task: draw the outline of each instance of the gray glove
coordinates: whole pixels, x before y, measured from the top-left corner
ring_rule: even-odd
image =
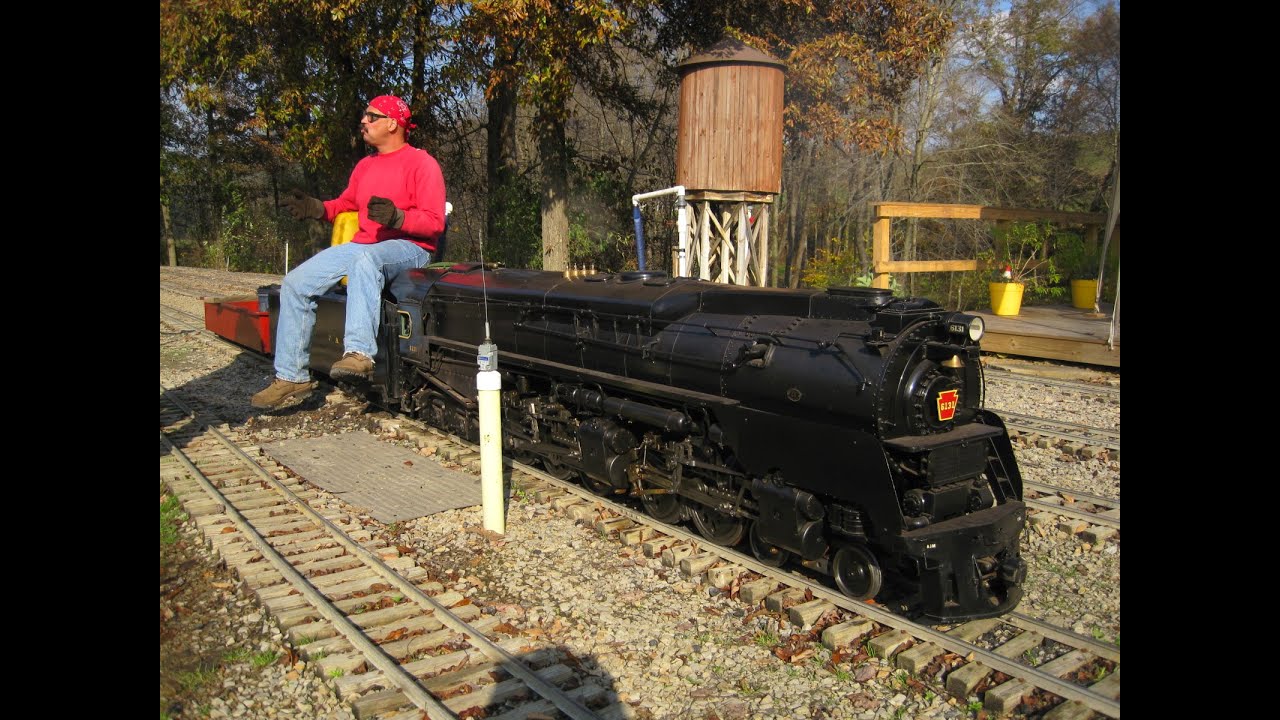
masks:
[[[372,196],[368,202],[367,213],[368,218],[387,227],[398,229],[402,226],[405,216],[404,211],[397,208],[391,200],[384,197]]]
[[[323,219],[325,215],[325,208],[322,201],[304,194],[297,189],[289,190],[288,196],[284,198],[282,202],[289,210],[293,218],[298,220],[309,219]]]

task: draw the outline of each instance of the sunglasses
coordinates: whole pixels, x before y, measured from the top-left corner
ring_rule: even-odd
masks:
[[[385,119],[389,117],[389,116],[373,112],[365,112],[362,116],[363,119],[366,120],[371,124],[381,119]]]

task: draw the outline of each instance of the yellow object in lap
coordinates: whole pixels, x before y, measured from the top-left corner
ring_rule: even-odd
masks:
[[[330,246],[337,246],[351,241],[358,229],[358,211],[347,211],[337,215],[334,220]],[[341,280],[342,285],[347,285],[347,279],[345,275]]]

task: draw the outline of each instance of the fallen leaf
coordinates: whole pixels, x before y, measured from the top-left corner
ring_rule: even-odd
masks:
[[[810,648],[808,648],[797,652],[790,657],[789,662],[794,663],[798,662],[813,655],[814,651]]]
[[[234,526],[226,526],[220,531],[222,535],[223,534],[233,533],[237,531]]]

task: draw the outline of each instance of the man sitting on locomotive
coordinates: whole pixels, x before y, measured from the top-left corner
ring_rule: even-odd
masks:
[[[408,132],[414,128],[407,103],[397,97],[383,94],[370,101],[359,123],[364,142],[378,151],[357,162],[346,189],[334,200],[322,201],[294,190],[284,202],[295,219],[322,219],[332,222],[339,213],[358,210],[359,228],[351,242],[326,248],[285,275],[280,291],[280,308],[274,347],[275,381],[250,399],[255,408],[275,409],[301,400],[316,386],[309,374],[309,348],[315,323],[316,297],[331,289],[344,275],[348,277],[343,357],[331,367],[330,374],[335,379],[371,377],[377,346],[377,329],[383,285],[403,270],[428,265],[445,228],[445,184],[438,162],[426,151],[408,144]]]

